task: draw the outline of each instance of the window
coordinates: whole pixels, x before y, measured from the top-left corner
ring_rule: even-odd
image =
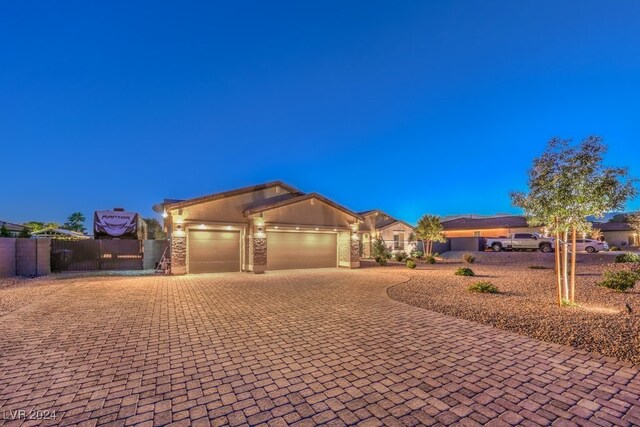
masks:
[[[404,233],[402,232],[394,232],[394,237],[393,235],[394,243],[394,247],[393,245],[394,250],[403,250],[404,248]]]
[[[532,238],[532,234],[526,233],[517,233],[519,234],[515,234],[514,237],[516,239],[528,239]]]

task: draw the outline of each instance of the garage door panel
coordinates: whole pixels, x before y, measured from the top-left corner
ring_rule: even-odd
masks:
[[[325,268],[336,267],[337,263],[337,235],[329,233],[279,232],[267,232],[267,270],[303,269],[306,268]]]
[[[191,230],[189,233],[189,273],[235,272],[240,270],[240,241],[238,232],[211,230]]]

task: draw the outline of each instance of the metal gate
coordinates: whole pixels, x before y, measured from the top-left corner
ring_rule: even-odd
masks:
[[[51,243],[51,271],[76,271],[99,270],[143,270],[143,242],[139,240],[85,240],[73,241],[53,239]]]

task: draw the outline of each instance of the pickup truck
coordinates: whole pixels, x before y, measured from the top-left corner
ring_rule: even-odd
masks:
[[[516,233],[504,238],[487,238],[485,244],[485,248],[493,250],[495,252],[499,252],[503,250],[539,250],[546,253],[553,252],[555,246],[554,239],[543,237],[535,233]]]

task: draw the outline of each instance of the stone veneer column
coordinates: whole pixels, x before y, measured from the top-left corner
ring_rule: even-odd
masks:
[[[171,238],[171,273],[176,275],[183,274],[187,274],[186,259],[186,236],[177,236],[173,235]]]
[[[251,269],[253,273],[260,274],[266,272],[267,260],[267,240],[266,235],[263,237],[255,237],[255,234],[252,240],[252,260],[253,264]]]
[[[250,242],[250,252],[249,256],[250,262],[250,271],[256,274],[260,274],[266,272],[267,262],[267,242],[266,231],[263,218],[254,218],[250,228],[251,237]]]

